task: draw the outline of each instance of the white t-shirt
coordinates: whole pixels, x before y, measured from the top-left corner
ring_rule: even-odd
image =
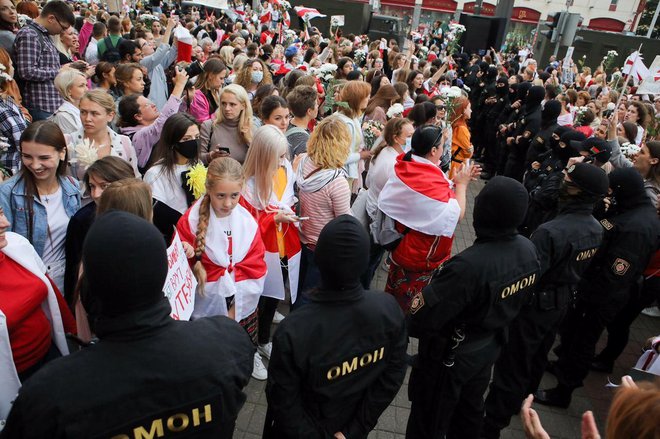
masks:
[[[64,246],[69,219],[64,208],[62,197],[62,186],[53,194],[41,197],[41,200],[46,209],[47,214],[48,230],[47,237],[42,258],[46,265],[61,260],[65,258],[65,253]]]
[[[367,175],[366,182],[368,189],[368,193],[366,205],[367,212],[372,220],[375,218],[378,206],[378,198],[381,191],[390,177],[394,172],[394,168],[396,161],[396,157],[400,154],[393,148],[388,146],[382,149],[375,161],[372,161]]]
[[[188,164],[182,165],[175,165],[174,170],[172,174],[165,172],[162,165],[156,164],[147,171],[144,176],[144,181],[151,186],[152,194],[153,198],[164,203],[173,209],[178,211],[183,214],[188,208],[187,200],[185,192],[183,188],[181,174],[191,168]]]

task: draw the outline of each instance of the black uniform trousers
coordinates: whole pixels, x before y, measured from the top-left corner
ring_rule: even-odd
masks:
[[[589,298],[579,297],[575,308],[568,313],[565,321],[560,331],[561,337],[561,349],[555,369],[558,382],[558,387],[571,390],[582,386],[584,378],[588,375],[591,363],[594,357],[596,345],[604,329],[613,321],[617,314],[625,305],[629,297],[628,292],[619,292],[615,294],[608,294],[604,291],[602,296],[597,298]]]
[[[492,382],[485,404],[485,415],[482,438],[499,438],[500,431],[509,425],[511,417],[519,413],[522,402],[526,396],[536,391],[540,383],[547,364],[547,356],[554,342],[558,330],[566,314],[570,292],[567,286],[559,290],[535,292],[531,301],[522,308],[520,313],[509,327],[509,338],[495,365]]]
[[[630,327],[643,309],[652,305],[655,300],[660,301],[660,277],[652,276],[644,281],[643,285],[640,292],[637,284],[633,285],[630,298],[625,307],[620,311],[612,322],[607,326],[608,334],[607,345],[598,356],[599,360],[609,363],[614,363],[624,350],[628,343]]]
[[[481,428],[481,421],[483,417],[483,396],[490,380],[492,366],[500,351],[500,344],[493,336],[488,339],[460,345],[456,351],[455,362],[452,367],[446,367],[442,363],[419,358],[419,364],[413,366],[409,383],[409,398],[412,404],[407,426],[406,439],[478,439]]]

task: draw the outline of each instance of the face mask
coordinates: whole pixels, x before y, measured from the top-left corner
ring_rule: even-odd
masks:
[[[446,86],[442,86],[440,89],[440,93],[441,95],[443,94],[447,94],[449,91],[450,87]]]
[[[175,143],[174,146],[174,150],[180,154],[187,159],[191,159],[197,156],[199,145],[199,139],[193,139],[187,141]]]
[[[263,72],[261,71],[253,71],[252,74],[252,80],[251,78],[252,83],[256,83],[256,84],[260,83],[263,79]]]
[[[411,137],[409,137],[405,139],[405,144],[404,142],[403,149],[405,153],[406,151],[406,153],[411,150]]]

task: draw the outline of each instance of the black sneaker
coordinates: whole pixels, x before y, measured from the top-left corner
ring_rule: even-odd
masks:
[[[565,409],[569,407],[571,402],[572,392],[568,390],[558,387],[546,390],[538,390],[534,395],[534,401],[543,405],[556,407]]]

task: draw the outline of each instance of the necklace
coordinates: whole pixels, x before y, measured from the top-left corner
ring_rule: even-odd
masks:
[[[47,203],[49,202],[49,197],[56,193],[59,188],[59,184],[57,184],[54,190],[52,189],[45,190],[46,193],[42,195],[40,192],[39,195],[40,199],[41,199]]]

